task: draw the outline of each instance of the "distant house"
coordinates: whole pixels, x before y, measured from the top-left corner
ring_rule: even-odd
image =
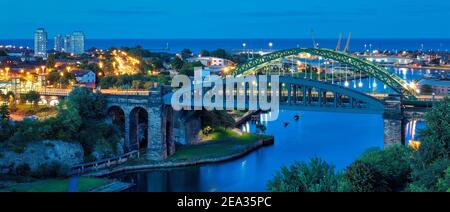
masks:
[[[96,80],[96,75],[93,71],[89,70],[77,70],[72,72],[74,74],[77,81],[80,84],[92,85],[93,83],[95,86]]]
[[[434,94],[437,95],[450,95],[450,81],[438,80],[430,79],[427,79],[419,81],[419,84],[420,86],[427,85],[431,86]]]
[[[227,59],[220,58],[214,57],[195,57],[193,58],[188,58],[187,60],[190,62],[201,62],[204,66],[209,67],[214,66],[221,67],[234,65],[235,64],[231,61]]]

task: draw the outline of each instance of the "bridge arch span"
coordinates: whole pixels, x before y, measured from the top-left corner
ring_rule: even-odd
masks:
[[[137,107],[132,108],[129,114],[129,134],[130,148],[133,149],[146,150],[149,144],[148,145],[149,135],[148,131],[149,119],[149,115],[148,111],[144,108],[139,106],[135,106]]]
[[[307,53],[313,55],[336,61],[360,71],[381,81],[386,85],[393,89],[396,92],[406,97],[412,97],[416,95],[416,91],[410,87],[408,83],[394,74],[390,73],[385,69],[378,66],[367,60],[348,53],[319,48],[292,48],[294,49],[283,50],[271,53],[252,60],[238,67],[235,71],[235,75],[246,75],[255,74],[260,69],[268,65],[273,61],[282,59],[286,57],[295,56],[303,53]]]

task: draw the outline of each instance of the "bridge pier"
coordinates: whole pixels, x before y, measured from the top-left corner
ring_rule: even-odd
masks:
[[[400,144],[405,144],[404,132],[403,127],[404,129],[404,120],[401,101],[401,96],[395,95],[390,95],[384,99],[385,105],[385,111],[383,115],[384,123],[384,147],[386,148],[393,145]]]
[[[163,114],[162,88],[160,87],[158,88],[152,88],[149,93],[148,106],[148,147],[146,157],[149,160],[162,160],[166,159],[168,155],[167,152],[167,146],[165,141],[164,132],[166,131],[166,127],[163,123],[164,117],[163,119]]]
[[[130,116],[131,110],[129,111],[125,110],[124,113],[124,143],[125,141],[124,145],[127,150],[131,149],[130,148]]]

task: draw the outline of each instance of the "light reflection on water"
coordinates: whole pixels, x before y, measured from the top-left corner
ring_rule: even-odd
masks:
[[[263,121],[268,119],[269,114],[261,114],[261,120],[267,127],[266,133],[275,135],[275,145],[258,150],[244,157],[228,162],[191,167],[143,172],[131,174],[127,174],[124,180],[137,182],[136,191],[264,191],[267,182],[281,166],[290,164],[295,161],[306,161],[313,157],[319,157],[335,165],[337,169],[342,170],[367,149],[372,147],[383,148],[383,121],[381,115],[311,112],[282,111],[277,121],[271,122]],[[256,132],[256,125],[249,122],[243,125],[243,129],[250,132]],[[295,122],[293,118],[296,114],[300,115],[300,120]],[[283,123],[290,123],[286,128]]]
[[[360,155],[369,148],[383,148],[384,142],[383,121],[380,115],[315,112],[283,111],[277,121],[268,122],[270,114],[261,114],[261,123],[267,126],[266,134],[275,135],[275,145],[258,150],[244,157],[231,161],[207,165],[132,173],[121,176],[122,180],[134,182],[138,185],[132,191],[159,191],[186,192],[205,191],[209,192],[220,191],[265,191],[267,181],[273,178],[274,173],[282,167],[289,165],[296,161],[307,161],[312,157],[319,157],[335,165],[338,170],[344,169]],[[390,71],[409,81],[421,79],[424,74],[435,73],[435,70],[431,70],[395,68],[389,68]],[[390,88],[385,87],[382,83],[372,78],[362,79],[363,87],[356,86],[359,91],[381,93],[392,92]],[[411,120],[406,123],[405,130],[405,138],[406,142],[417,139],[420,130],[425,127],[425,122],[418,120]],[[246,132],[258,132],[255,123],[248,122],[242,125],[242,130]],[[295,115],[301,116],[299,121],[292,120]],[[350,84],[352,86],[359,84],[359,80]],[[288,123],[287,128],[284,123]]]

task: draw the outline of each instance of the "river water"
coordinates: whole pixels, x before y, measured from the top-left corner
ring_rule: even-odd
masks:
[[[384,142],[384,129],[382,116],[370,114],[335,113],[303,111],[282,111],[277,121],[267,122],[269,114],[261,114],[261,122],[267,126],[266,134],[275,135],[275,145],[262,148],[243,157],[227,162],[190,167],[157,170],[129,173],[119,176],[123,181],[133,182],[138,185],[130,191],[147,191],[156,192],[160,191],[179,192],[190,192],[203,191],[207,192],[222,191],[233,191],[242,192],[265,191],[267,183],[282,166],[287,166],[296,161],[307,161],[313,157],[319,157],[334,165],[338,171],[344,169],[366,150],[373,148],[383,148]],[[420,130],[425,127],[425,122],[418,120],[410,120],[405,123],[405,138],[406,142],[419,139]],[[407,80],[419,79],[425,74],[434,71],[430,70],[395,69],[393,68],[389,70]],[[244,132],[258,132],[254,123],[248,122],[240,126]],[[378,81],[377,89],[384,89],[382,83]],[[301,116],[298,121],[293,120],[295,115]],[[363,87],[364,91],[370,87]]]

